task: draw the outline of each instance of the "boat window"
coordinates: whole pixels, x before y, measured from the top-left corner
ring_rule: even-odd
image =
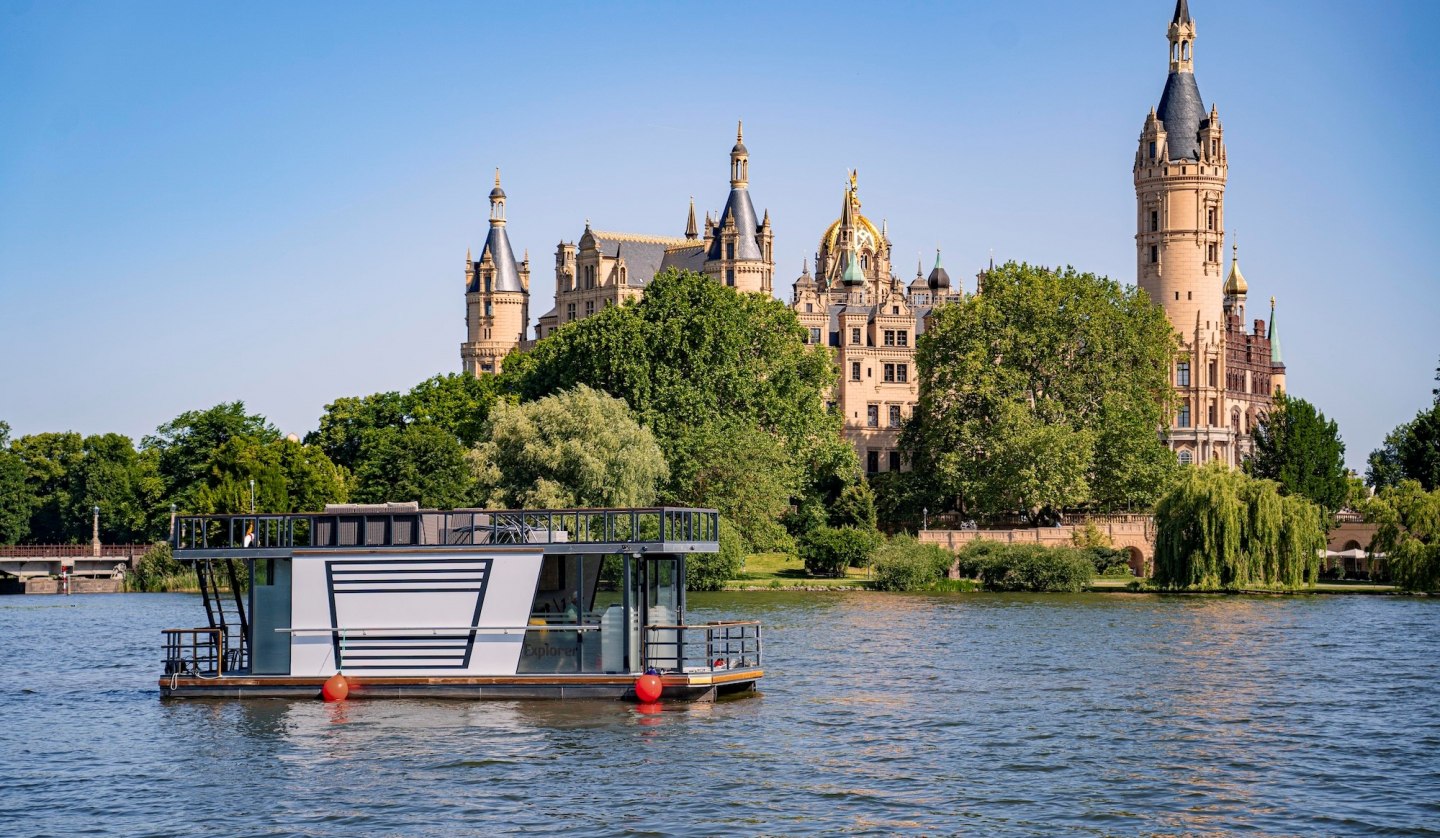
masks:
[[[601,646],[602,613],[594,608],[604,557],[592,555],[547,555],[543,557],[517,672],[522,673],[569,673],[602,672]]]

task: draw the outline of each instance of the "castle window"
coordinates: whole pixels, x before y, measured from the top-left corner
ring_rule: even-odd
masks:
[[[728,260],[734,260],[734,243],[726,243],[726,254],[725,258]]]
[[[875,473],[879,471],[879,452],[874,450],[867,451],[867,473]]]
[[[735,275],[733,269],[727,269],[726,274],[726,283],[728,287],[735,287]]]
[[[1211,426],[1217,426],[1217,407],[1213,401],[1209,404],[1208,411],[1208,424]]]
[[[1210,145],[1210,153],[1212,158],[1216,157],[1218,153],[1218,142],[1212,139]]]
[[[595,305],[594,300],[589,300],[591,301],[586,301],[585,309],[585,313],[587,317],[594,315]]]
[[[867,407],[867,427],[875,428],[879,426],[879,405],[870,403]]]
[[[892,307],[892,315],[900,315],[900,310],[898,305]]]
[[[481,371],[485,373],[494,373],[494,368],[493,364],[489,362],[486,362],[481,364]]]
[[[813,313],[813,303],[805,303],[805,313]]]
[[[492,284],[491,277],[487,274],[484,280],[484,291],[489,294],[492,290]]]
[[[1154,264],[1158,263],[1158,247],[1155,245],[1150,245],[1150,262]]]
[[[813,327],[809,329],[809,336],[808,343],[812,345],[818,344],[820,341],[820,336],[821,330],[817,327]]]
[[[862,270],[868,270],[869,267],[868,262],[868,254],[861,254],[861,266]]]
[[[1175,299],[1177,302],[1180,298],[1180,296],[1179,291],[1175,291]]]
[[[851,380],[856,381],[861,381],[861,366],[860,362],[852,362],[851,367]]]
[[[851,345],[857,345],[861,343],[861,330],[857,327],[852,327],[851,332]]]
[[[898,472],[901,467],[901,461],[900,452],[893,450],[891,450],[888,455],[889,463],[889,470],[893,472]]]
[[[883,345],[888,346],[894,346],[896,342],[896,334],[895,330],[885,330],[883,333]]]
[[[883,381],[889,383],[895,382],[896,378],[896,365],[892,363],[883,364]]]
[[[1193,292],[1189,291],[1186,292],[1186,297],[1187,301],[1192,300],[1193,300]]]
[[[1152,161],[1156,158],[1157,152],[1157,144],[1154,140],[1149,143],[1149,157]]]
[[[576,306],[573,302],[567,304],[567,322],[575,320],[576,314]]]
[[[1158,211],[1152,210],[1150,213],[1150,232],[1158,232]]]
[[[1207,229],[1213,231],[1216,229],[1216,209],[1212,207],[1207,210]]]
[[[901,407],[898,405],[890,405],[888,410],[889,416],[889,426],[893,428],[899,428],[902,420],[901,413]]]
[[[1190,414],[1190,406],[1188,400],[1180,405],[1177,417],[1176,425],[1180,428],[1189,428],[1191,419]]]
[[[908,364],[898,364],[896,369],[897,375],[897,380],[901,383],[908,383]]]
[[[904,330],[899,330],[896,335],[898,346],[904,347],[908,346],[908,331]]]
[[[1211,242],[1208,246],[1208,261],[1212,262],[1212,263],[1217,261],[1217,245]]]
[[[1179,361],[1176,366],[1176,385],[1180,387],[1186,387],[1190,386],[1190,366],[1188,361]]]
[[[1179,453],[1178,458],[1181,465],[1191,465],[1193,461],[1192,453],[1188,450],[1181,450]]]
[[[492,303],[488,301],[485,304],[485,316],[492,316],[493,312]]]
[[[1207,384],[1211,386],[1215,385],[1217,381],[1217,362],[1213,360],[1208,363],[1208,371]]]

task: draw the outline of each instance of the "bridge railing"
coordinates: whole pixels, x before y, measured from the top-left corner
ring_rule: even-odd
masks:
[[[57,558],[96,558],[92,544],[45,544],[0,546],[0,558],[52,559]],[[99,558],[137,558],[152,548],[151,544],[123,544],[121,545],[101,545]]]

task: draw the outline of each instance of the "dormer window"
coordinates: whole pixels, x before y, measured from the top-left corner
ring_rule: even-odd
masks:
[[[861,330],[857,327],[852,327],[851,332],[851,345],[857,345],[861,343]]]

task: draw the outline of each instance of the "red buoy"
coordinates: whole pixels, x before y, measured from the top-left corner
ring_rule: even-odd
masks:
[[[348,681],[343,674],[338,672],[325,681],[322,687],[322,697],[326,702],[341,701],[347,698],[349,691]]]
[[[634,689],[637,697],[641,703],[648,704],[657,701],[661,696],[663,687],[661,679],[656,675],[641,675],[636,681]]]

